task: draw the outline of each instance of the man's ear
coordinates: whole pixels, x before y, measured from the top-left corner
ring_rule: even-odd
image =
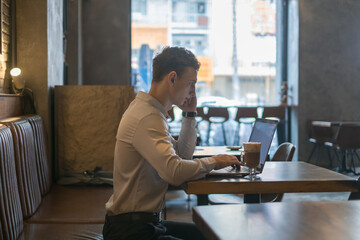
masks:
[[[171,71],[168,76],[169,76],[170,81],[172,85],[175,83],[175,78],[176,80],[177,75],[175,71]]]

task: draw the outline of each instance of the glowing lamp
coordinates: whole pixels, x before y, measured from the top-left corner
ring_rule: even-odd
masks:
[[[10,74],[12,77],[12,88],[15,94],[22,94],[25,88],[25,80],[20,77],[21,73],[21,69],[19,68],[13,68],[10,70]]]

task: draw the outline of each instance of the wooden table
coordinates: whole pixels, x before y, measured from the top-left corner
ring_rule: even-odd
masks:
[[[210,157],[221,154],[227,154],[229,155],[236,156],[240,162],[241,155],[243,151],[241,150],[243,149],[236,150],[238,151],[231,150],[226,146],[197,146],[194,151],[193,158],[197,158]],[[206,194],[197,194],[197,204],[200,205],[204,205],[208,204],[208,195]]]
[[[321,239],[334,240],[343,239],[352,240],[359,239],[360,233],[360,201],[346,201],[342,202],[289,202],[254,204],[220,205],[212,206],[199,206],[193,208],[193,220],[197,226],[208,240],[209,239],[239,240],[237,239],[254,240],[260,239],[275,240],[302,239]]]
[[[258,175],[259,179],[253,181],[243,178],[219,178],[209,177],[204,179],[187,182],[182,186],[187,194],[196,194],[202,196],[207,196],[207,194],[253,194],[258,195],[262,193],[286,193],[309,192],[358,192],[359,188],[357,179],[311,164],[303,162],[266,162],[262,173]],[[245,195],[244,203],[259,202],[260,196],[257,199],[251,198],[247,200]],[[197,201],[199,205],[207,204],[206,199],[201,199],[202,202]]]
[[[232,155],[238,157],[242,154],[242,149],[234,151],[229,149],[227,146],[197,146],[195,149],[193,156],[193,158],[197,158],[208,157],[214,156],[220,154],[225,154]]]

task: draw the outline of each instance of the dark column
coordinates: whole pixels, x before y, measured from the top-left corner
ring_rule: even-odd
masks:
[[[130,41],[131,37],[130,30],[131,29],[130,22],[130,0],[118,1],[120,0],[85,0],[82,5],[83,47],[83,85],[130,85],[130,66],[131,46]]]

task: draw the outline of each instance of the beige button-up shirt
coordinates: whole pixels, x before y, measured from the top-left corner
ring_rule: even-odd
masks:
[[[160,212],[164,206],[164,197],[169,184],[174,185],[180,185],[186,181],[201,178],[214,168],[216,161],[212,158],[192,159],[196,141],[196,120],[193,118],[183,118],[181,131],[177,142],[170,135],[168,124],[166,119],[167,113],[163,105],[147,93],[139,92],[124,114],[118,128],[114,158],[114,179],[113,194],[105,206],[108,215],[115,215],[130,212]]]

